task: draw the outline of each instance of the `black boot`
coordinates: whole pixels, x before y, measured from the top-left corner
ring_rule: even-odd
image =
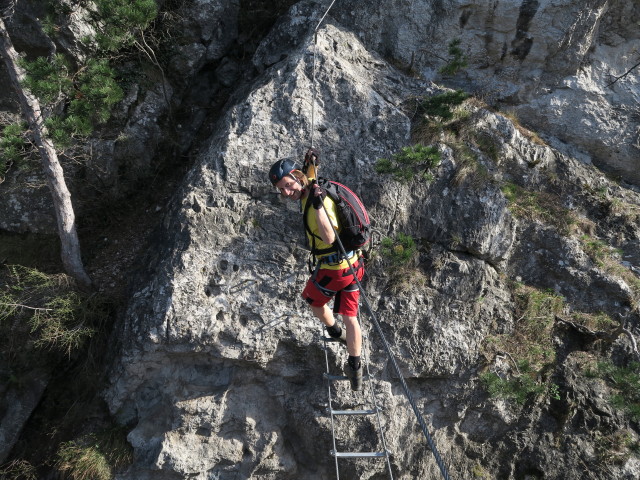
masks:
[[[335,324],[331,327],[326,327],[328,335],[332,338],[344,345],[347,346],[346,337],[346,329],[340,327]]]
[[[351,385],[352,391],[358,391],[362,389],[363,381],[363,368],[361,363],[356,370],[348,361],[344,367],[345,375],[349,378]]]

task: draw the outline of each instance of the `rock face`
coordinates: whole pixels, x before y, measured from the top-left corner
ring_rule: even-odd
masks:
[[[116,135],[94,140],[86,177],[116,191],[151,169],[167,137],[177,137],[172,153],[198,156],[169,205],[161,232],[133,283],[131,299],[116,334],[116,352],[105,397],[113,414],[130,428],[128,439],[135,449],[135,462],[118,479],[326,479],[335,474],[324,370],[339,374],[347,352],[332,344],[325,360],[320,327],[299,294],[308,275],[299,206],[285,203],[269,185],[265,174],[276,158],[300,158],[311,143],[322,151],[321,173],[350,186],[364,199],[380,237],[412,236],[418,248],[411,264],[398,266],[378,246],[367,267],[366,296],[453,478],[634,479],[640,477],[640,460],[631,453],[640,433],[636,419],[610,401],[616,391],[606,377],[591,374],[603,358],[625,367],[637,356],[631,338],[639,338],[638,299],[640,295],[640,195],[638,191],[638,81],[637,56],[639,3],[620,0],[537,0],[481,2],[339,0],[319,30],[315,49],[313,32],[328,2],[301,1],[279,20],[247,62],[237,51],[245,40],[239,26],[246,2],[200,0],[182,4],[172,23],[179,32],[164,80],[157,71],[149,88],[132,85],[114,118]],[[370,316],[364,311],[360,320],[367,334],[365,361],[370,368],[394,479],[439,478],[440,472],[418,426]],[[464,117],[432,139],[442,157],[430,180],[402,183],[375,171],[376,162],[413,143],[424,120],[415,100],[444,93],[433,81],[477,94],[463,106]],[[489,394],[485,375],[526,378],[525,367],[495,345],[498,338],[523,336],[520,288],[546,293],[563,305],[538,334],[545,343],[548,365],[531,379],[544,387],[518,402]],[[0,228],[11,231],[44,231],[55,228],[45,192],[33,193],[16,187],[18,179],[8,178],[1,186]],[[373,420],[339,421],[336,431],[339,451],[382,449]],[[339,460],[341,478],[385,479],[385,462]],[[14,437],[35,401],[23,397],[18,416],[3,410],[2,441]],[[448,47],[457,38],[468,66],[448,78],[438,71],[450,61]],[[340,408],[360,408],[367,398],[338,383],[332,401]],[[23,45],[35,53],[53,48],[37,31],[20,30]],[[81,57],[75,38],[86,30],[70,19],[64,50]],[[613,326],[590,327],[576,321],[581,315],[613,318]],[[545,142],[487,104],[509,108]],[[177,109],[175,130],[164,123],[169,104]],[[229,105],[213,118],[205,112],[220,107],[232,90]],[[611,181],[602,170],[617,172],[624,181]],[[11,100],[1,97],[1,107],[11,111]],[[198,133],[206,139],[191,150]]]
[[[229,106],[170,205],[157,246],[150,249],[119,331],[120,349],[105,396],[113,414],[132,427],[128,437],[135,450],[135,463],[118,479],[323,479],[335,474],[326,392],[321,331],[299,294],[308,272],[298,207],[284,203],[266,181],[266,172],[276,158],[301,156],[311,141],[322,151],[322,175],[341,180],[360,194],[382,236],[411,235],[418,243],[418,255],[412,268],[394,266],[380,252],[369,264],[365,288],[386,337],[453,478],[638,478],[640,463],[632,454],[613,458],[615,432],[623,432],[630,443],[639,441],[637,424],[609,404],[610,386],[602,380],[584,375],[598,357],[632,358],[630,337],[624,335],[596,341],[594,332],[558,318],[549,336],[556,360],[542,376],[553,379],[557,394],[530,395],[524,405],[490,397],[480,378],[482,371],[515,372],[507,357],[488,354],[487,341],[500,334],[516,335],[520,327],[513,284],[550,291],[565,301],[563,316],[575,312],[627,315],[626,329],[638,337],[637,272],[640,267],[639,193],[629,185],[613,183],[589,163],[551,146],[535,140],[512,121],[477,104],[467,104],[467,124],[490,141],[491,148],[471,148],[471,161],[443,139],[438,145],[443,157],[431,180],[400,183],[374,171],[375,162],[410,144],[416,113],[408,99],[441,92],[429,81],[404,74],[382,58],[392,56],[407,61],[418,40],[442,53],[449,38],[443,31],[482,35],[472,58],[488,57],[484,78],[496,77],[495,50],[505,51],[501,67],[512,72],[495,80],[511,97],[524,99],[533,95],[523,72],[527,58],[544,60],[546,55],[532,28],[548,29],[547,38],[564,38],[571,48],[557,48],[547,67],[556,71],[555,82],[577,74],[568,63],[586,56],[598,26],[618,15],[606,12],[610,2],[593,2],[580,15],[570,2],[495,2],[493,14],[474,5],[451,2],[398,2],[390,9],[373,2],[343,2],[320,29],[315,50],[311,27],[319,21],[322,9],[312,2],[299,2],[274,28],[253,57],[254,65],[264,73]],[[440,474],[367,314],[360,319],[367,334],[366,360],[372,372],[395,479],[437,478]],[[578,220],[575,230],[565,229],[553,215],[532,218],[518,214],[503,192],[505,184],[554,199],[557,208]],[[371,421],[338,425],[338,449],[354,450],[380,447]],[[625,275],[595,263],[581,238],[588,235],[616,248]],[[385,478],[384,462],[340,461],[341,478]],[[338,384],[334,401],[345,409],[361,406],[363,397]],[[339,373],[347,352],[331,345],[328,357],[329,370]],[[568,42],[570,27],[582,41]],[[482,30],[492,21],[493,38]],[[315,51],[317,83],[312,84]],[[314,125],[311,113],[315,90]]]
[[[523,122],[546,136],[549,143],[568,155],[585,159],[631,183],[640,184],[637,163],[640,152],[640,124],[636,114],[640,105],[637,45],[640,34],[634,19],[640,14],[638,3],[621,0],[592,0],[580,3],[563,0],[504,0],[491,3],[450,0],[394,2],[392,8],[384,2],[343,0],[335,3],[330,13],[359,38],[368,49],[429,79],[474,93],[490,103],[511,109]],[[163,76],[159,71],[149,72],[150,84],[132,86],[107,132],[90,142],[87,172],[72,174],[73,164],[69,164],[70,177],[79,177],[76,195],[92,197],[99,191],[117,197],[130,191],[142,179],[152,174],[160,157],[186,155],[209,110],[216,110],[228,94],[250,71],[243,59],[249,52],[240,52],[251,33],[239,31],[240,17],[254,15],[263,7],[246,7],[235,1],[200,0],[176,7],[165,4],[167,23],[175,36]],[[78,42],[90,31],[84,7],[68,1],[72,12],[59,27],[63,35],[56,46],[38,28],[36,19],[45,16],[40,3],[19,2],[13,32],[21,52],[44,55],[58,49],[80,59],[90,54]],[[23,175],[11,176],[0,189],[8,202],[0,207],[0,228],[14,232],[53,232],[55,223],[46,192],[22,188]],[[263,44],[257,66],[260,70],[279,62],[311,27],[306,17],[300,17],[290,31],[281,34],[289,40]],[[438,72],[451,58],[447,50],[455,39],[468,65],[451,77]],[[0,108],[15,112],[15,102],[0,91]],[[34,215],[24,214],[33,205],[42,205]],[[173,123],[166,120],[170,112],[177,113]],[[14,184],[19,184],[20,195],[15,194]],[[264,13],[276,7],[266,5]],[[314,10],[327,8],[319,3]]]
[[[511,106],[522,120],[540,132],[555,138],[557,149],[567,144],[591,157],[594,163],[637,184],[640,180],[636,165],[640,150],[638,117],[640,72],[637,67],[629,75],[616,81],[639,62],[637,48],[640,32],[634,19],[640,14],[640,4],[621,0],[592,0],[578,3],[567,0],[535,0],[483,2],[446,0],[433,2],[395,2],[391,13],[386,2],[337,1],[332,13],[361,37],[367,46],[416,70],[430,79],[442,80],[504,106]],[[452,78],[444,77],[437,72],[451,57],[446,53],[452,40],[459,40],[459,45],[469,65]]]

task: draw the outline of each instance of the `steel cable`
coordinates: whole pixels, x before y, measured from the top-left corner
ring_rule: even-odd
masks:
[[[310,141],[310,147],[313,148],[314,144],[315,116],[316,87],[316,61],[317,41],[318,31],[322,23],[328,14],[330,10],[334,4],[336,0],[333,0],[318,23],[314,30],[314,42],[313,57],[312,80],[312,99],[311,118]]]
[[[429,432],[425,421],[417,406],[412,394],[407,385],[379,323],[368,300],[361,283],[357,277],[356,272],[350,260],[333,224],[331,225],[335,232],[335,238],[341,253],[347,261],[350,271],[361,292],[361,297],[367,309],[375,329],[379,336],[395,372],[399,379],[405,395],[411,406],[439,468],[445,480],[450,480],[447,468],[443,461]],[[322,202],[321,205],[331,224],[331,219]]]
[[[425,437],[444,479],[450,480],[447,469],[428,430],[425,420],[419,410],[411,392],[408,387],[379,323],[365,294],[361,283],[358,279],[355,271],[347,255],[344,247],[336,231],[335,237],[341,253],[342,253],[347,261],[350,270],[360,290],[362,299],[368,311],[373,324],[382,342],[384,348],[390,360],[394,370],[399,379],[404,392],[412,408]],[[313,147],[315,123],[316,79],[316,59],[318,30],[334,4],[336,0],[333,0],[318,23],[314,30],[313,68],[312,73],[312,99],[311,120],[310,147]],[[329,216],[325,208],[325,212],[330,221]],[[323,210],[325,205],[321,203]],[[317,165],[314,165],[316,169],[317,173]]]

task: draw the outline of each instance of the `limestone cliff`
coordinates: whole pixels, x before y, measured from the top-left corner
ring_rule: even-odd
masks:
[[[311,141],[313,96],[315,91],[313,143],[322,153],[321,174],[351,186],[369,208],[377,235],[364,284],[377,318],[453,478],[635,479],[640,475],[638,418],[613,399],[620,391],[600,364],[630,369],[638,358],[640,278],[640,178],[637,171],[638,137],[638,3],[619,0],[499,0],[487,3],[452,0],[336,1],[314,40],[313,31],[330,2],[306,0],[296,3],[252,49],[247,31],[240,28],[245,1],[197,0],[174,6],[174,28],[181,33],[167,64],[166,84],[153,76],[145,86],[131,85],[105,136],[91,140],[92,159],[82,174],[113,192],[130,187],[163,154],[196,158],[167,207],[161,228],[131,281],[131,294],[115,332],[106,399],[112,414],[128,428],[136,459],[118,480],[209,479],[323,479],[335,477],[320,325],[298,294],[307,276],[307,255],[298,206],[285,203],[268,183],[266,173],[276,158],[301,157]],[[366,350],[395,479],[440,478],[440,473],[365,310],[360,319],[367,336]],[[19,178],[9,178],[1,187],[0,229],[16,232],[48,230],[46,192],[20,190]],[[419,141],[436,146],[442,159],[429,175],[402,182],[376,171],[376,163]],[[420,101],[446,93],[449,86],[473,94],[456,109],[456,119],[430,127]],[[339,449],[379,448],[370,421],[339,424]],[[387,479],[384,462],[340,460],[340,478]],[[417,250],[408,263],[400,265],[385,253],[379,238],[396,239],[399,233],[413,238]],[[467,65],[448,77],[438,71],[452,60],[447,50],[456,39]],[[339,383],[335,393],[338,406],[356,409],[365,399]],[[328,367],[338,374],[347,352],[332,344]],[[68,50],[78,56],[73,39],[83,30],[70,19]],[[511,378],[528,388],[522,396],[503,390]],[[33,49],[48,49],[45,39],[22,38]],[[176,109],[178,124],[165,124],[169,104]],[[164,136],[180,139],[170,152],[162,150]]]
[[[406,60],[411,50],[405,43],[437,37],[453,21],[461,33],[482,30],[492,18],[496,45],[508,44],[508,63],[522,66],[538,47],[526,25],[547,25],[538,2],[496,3],[501,8],[480,22],[471,5],[458,11],[456,2],[394,2],[393,9],[371,2],[346,3],[318,31],[315,144],[323,153],[322,173],[352,186],[361,195],[382,235],[409,234],[419,243],[417,262],[409,269],[394,268],[380,253],[370,262],[366,288],[387,337],[454,478],[636,478],[640,468],[637,456],[624,455],[614,462],[601,448],[621,431],[632,444],[638,440],[637,423],[607,402],[610,385],[587,374],[598,358],[633,359],[633,342],[618,330],[605,335],[571,320],[583,315],[625,316],[625,329],[637,338],[638,209],[640,194],[628,184],[612,182],[584,158],[553,147],[555,138],[542,142],[479,102],[466,104],[466,126],[489,141],[491,148],[471,147],[471,161],[443,139],[437,143],[443,156],[431,182],[415,180],[406,185],[374,172],[375,162],[412,143],[411,133],[417,119],[410,99],[442,92],[426,79],[407,75],[389,64],[390,56]],[[298,295],[306,274],[306,256],[297,207],[284,204],[266,182],[265,172],[276,158],[302,155],[310,138],[313,55],[312,29],[323,10],[317,3],[299,2],[262,43],[252,61],[264,73],[225,111],[168,209],[160,242],[146,257],[147,270],[138,281],[120,331],[121,350],[106,397],[113,413],[133,427],[128,437],[136,452],[136,462],[120,479],[235,478],[319,479],[334,476],[319,326]],[[564,304],[545,332],[555,360],[539,377],[554,388],[528,396],[524,404],[491,397],[480,377],[485,371],[508,377],[523,367],[489,345],[502,335],[519,336],[517,285],[551,293]],[[361,316],[369,341],[367,349],[396,478],[436,478],[440,475],[368,318]],[[553,206],[547,216],[523,216],[504,192],[505,185],[546,198]],[[565,19],[578,15],[582,33],[594,29],[607,1],[579,15],[567,4],[560,25],[546,35],[566,38],[577,25]],[[618,249],[613,256],[625,271],[606,268],[590,256],[584,238],[596,238]],[[344,478],[384,478],[385,465],[373,462],[342,462]],[[353,447],[372,441],[366,425],[342,427],[340,442]],[[537,55],[558,71],[556,78],[576,74],[569,63],[541,51]],[[362,398],[338,386],[338,401],[349,408],[360,405]],[[518,95],[530,96],[516,68],[509,82]],[[561,54],[573,58],[590,42],[582,38]],[[338,370],[346,357],[345,351],[333,349],[330,368]],[[430,37],[406,35],[407,27],[422,25]],[[481,44],[495,49],[489,36]],[[573,218],[568,228],[560,214]]]

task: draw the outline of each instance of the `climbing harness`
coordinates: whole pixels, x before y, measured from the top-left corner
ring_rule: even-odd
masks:
[[[333,439],[333,449],[331,453],[335,457],[337,478],[339,479],[338,458],[386,458],[390,476],[393,479],[390,461],[390,453],[386,448],[380,415],[380,409],[375,403],[375,395],[371,394],[374,404],[373,409],[357,410],[333,410],[331,399],[331,382],[348,378],[343,376],[332,376],[329,372],[329,363],[326,342],[331,340],[323,335],[325,342],[325,351],[327,367],[326,377],[329,384],[329,409]],[[334,417],[344,415],[369,415],[374,414],[378,416],[378,429],[384,450],[377,452],[337,452],[336,443]],[[410,404],[444,479],[450,480],[447,468],[439,453],[429,432],[425,421],[402,374],[375,314],[366,296],[363,288],[348,254],[339,235],[335,234],[335,242],[339,246],[338,250],[347,262],[350,273],[361,293],[361,297],[374,327],[379,336],[385,351],[400,382],[405,395]],[[313,66],[310,147],[314,146],[316,84],[316,58],[318,30],[334,4],[336,0],[333,0],[318,23],[314,30]],[[364,364],[367,371],[366,377],[370,379],[369,362],[365,360]],[[313,166],[316,179],[318,165],[314,162]],[[331,222],[323,202],[320,202],[322,208]],[[363,337],[363,353],[366,351]]]
[[[412,394],[407,385],[379,323],[375,314],[368,300],[361,284],[357,277],[356,272],[349,258],[345,258],[348,264],[351,273],[361,293],[361,297],[366,307],[373,325],[381,340],[386,353],[400,382],[406,397],[410,404],[431,450],[433,454],[444,479],[449,480],[450,478],[446,466],[443,461],[429,432],[425,421],[417,406]],[[335,237],[341,252],[346,253],[338,235]]]

